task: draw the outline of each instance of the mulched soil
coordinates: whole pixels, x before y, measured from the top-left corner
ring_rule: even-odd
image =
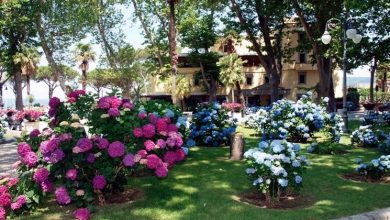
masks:
[[[390,184],[390,176],[385,176],[379,180],[375,180],[371,179],[359,174],[360,173],[345,173],[347,174],[343,174],[339,175],[344,179],[353,181],[358,182],[375,183]]]
[[[239,194],[236,196],[234,196],[234,199],[240,202],[242,202],[248,204],[254,205],[260,208],[275,209],[290,209],[308,207],[314,204],[314,199],[310,197],[298,195],[285,195],[281,197],[281,201],[277,202],[268,203],[265,198],[265,196],[257,191],[252,190],[250,191]]]
[[[116,204],[131,203],[139,200],[143,197],[144,193],[140,189],[136,189],[128,189],[123,192],[124,193],[117,194],[113,194],[109,196],[105,199],[105,204]]]

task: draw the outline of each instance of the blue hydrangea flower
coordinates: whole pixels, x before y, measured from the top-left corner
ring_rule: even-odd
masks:
[[[295,181],[298,185],[299,184],[302,182],[302,177],[297,175],[296,177],[295,175]]]

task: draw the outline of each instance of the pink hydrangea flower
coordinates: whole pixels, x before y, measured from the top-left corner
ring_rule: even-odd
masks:
[[[165,162],[166,162],[171,165],[172,165],[176,162],[177,158],[177,156],[175,152],[173,151],[169,151],[165,153],[163,158]]]
[[[147,116],[146,112],[143,111],[139,113],[138,116],[140,119],[145,119]]]
[[[69,169],[66,173],[66,178],[67,178],[74,181],[75,179],[76,181],[77,175],[77,170],[75,169]]]
[[[28,152],[22,159],[23,163],[25,163],[29,168],[33,167],[37,165],[38,159],[37,155],[33,152]]]
[[[168,132],[168,125],[167,121],[163,118],[161,118],[157,120],[156,125],[157,132],[161,134],[166,135]]]
[[[48,180],[45,181],[40,184],[40,186],[42,191],[45,192],[51,192],[53,189],[53,183]]]
[[[168,132],[178,132],[178,127],[174,124],[169,124],[168,127]]]
[[[88,163],[93,164],[96,160],[95,155],[91,153],[89,153],[86,159]]]
[[[20,179],[16,178],[11,177],[8,181],[7,183],[7,187],[10,188],[11,188],[16,185],[19,181],[19,180]]]
[[[34,138],[39,136],[40,135],[40,131],[38,129],[34,129],[30,132],[29,136],[30,138]]]
[[[77,143],[76,145],[79,149],[80,154],[81,153],[86,152],[92,149],[93,145],[92,141],[88,138],[80,138]]]
[[[122,157],[124,155],[125,151],[125,146],[122,142],[118,141],[114,141],[116,142],[111,143],[108,148],[108,153],[110,156],[114,158],[118,157]]]
[[[148,140],[144,142],[144,146],[146,150],[147,151],[151,151],[155,148],[155,144],[152,140]]]
[[[133,109],[134,107],[134,105],[130,102],[126,102],[124,103],[123,103],[122,107],[125,108],[129,109]]]
[[[157,115],[152,113],[152,114],[149,115],[149,119],[150,123],[155,124],[156,124],[158,120],[158,116]]]
[[[1,194],[0,195],[0,207],[6,207],[10,206],[12,199],[11,195],[8,191],[6,192],[5,192]]]
[[[22,142],[18,144],[18,146],[17,151],[20,156],[23,157],[25,156],[25,154],[31,151],[30,145],[29,144],[25,142]]]
[[[166,147],[166,142],[162,139],[158,139],[157,141],[157,145],[162,149]]]
[[[75,219],[80,220],[89,220],[90,218],[90,213],[88,209],[86,208],[80,208],[75,211],[74,210],[73,216],[74,214]]]
[[[124,165],[128,167],[131,167],[135,164],[134,155],[130,153],[128,154],[124,157],[122,161]]]
[[[58,138],[54,138],[46,141],[41,142],[40,146],[39,148],[42,153],[45,154],[53,152],[54,150],[58,148],[60,140]]]
[[[133,131],[134,136],[137,138],[141,138],[143,135],[143,130],[140,128],[135,128]]]
[[[4,208],[0,206],[0,220],[5,220],[6,218],[6,212]]]
[[[51,152],[50,158],[51,159],[49,159],[52,164],[56,164],[57,163],[64,159],[65,155],[65,153],[60,149],[56,149],[52,154]]]
[[[99,190],[103,190],[106,185],[107,184],[106,179],[103,175],[97,175],[93,178],[92,183],[93,181],[93,188]]]
[[[144,125],[142,129],[143,131],[143,136],[146,138],[153,138],[155,134],[155,126],[152,124],[148,124]]]
[[[26,196],[22,195],[21,195],[17,197],[16,202],[12,203],[11,205],[11,209],[14,211],[19,209],[22,208],[23,205],[26,204]]]
[[[50,174],[50,173],[46,168],[42,167],[40,168],[38,168],[35,172],[33,176],[33,180],[37,183],[39,184],[47,180]]]
[[[178,149],[177,151],[176,149],[176,159],[178,162],[182,161],[186,158],[186,154],[185,153],[182,149]]]
[[[150,169],[155,169],[162,164],[162,162],[160,158],[156,155],[154,154],[150,154],[152,155],[148,155],[146,159],[147,159],[147,167]]]
[[[119,117],[120,115],[120,111],[116,108],[111,108],[108,110],[108,114],[112,117]]]
[[[49,102],[49,106],[50,108],[54,108],[54,109],[58,107],[58,106],[61,102],[59,98],[55,97],[52,97]]]
[[[100,137],[97,137],[95,140],[96,143],[99,149],[106,149],[109,145],[110,144],[108,140],[104,138]]]
[[[70,133],[66,133],[62,134],[58,137],[61,142],[64,142],[72,140],[72,134]]]
[[[161,178],[165,178],[168,174],[168,169],[166,165],[162,164],[162,165],[156,168],[155,173],[157,177]]]
[[[70,197],[68,192],[66,188],[62,186],[60,187],[58,187],[55,192],[55,195],[57,203],[61,205],[66,205],[70,204],[71,200],[71,197]]]
[[[139,155],[143,158],[145,158],[148,154],[146,150],[140,150],[136,153]]]

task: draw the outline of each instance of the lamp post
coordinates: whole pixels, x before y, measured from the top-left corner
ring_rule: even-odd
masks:
[[[325,44],[329,44],[332,38],[328,30],[334,29],[336,26],[336,22],[339,22],[342,26],[343,34],[342,36],[343,52],[343,103],[342,118],[344,123],[343,130],[344,133],[348,133],[348,120],[347,97],[347,44],[347,40],[350,39],[356,44],[361,42],[362,35],[358,34],[356,29],[352,28],[352,24],[350,19],[348,19],[348,14],[344,5],[342,16],[342,22],[338,19],[334,18],[329,19],[326,24],[325,31],[320,40]]]

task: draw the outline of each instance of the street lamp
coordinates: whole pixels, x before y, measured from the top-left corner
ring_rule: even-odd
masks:
[[[362,35],[358,33],[356,29],[352,27],[351,19],[348,19],[348,14],[345,7],[344,5],[343,12],[343,17],[341,22],[339,19],[333,18],[329,19],[326,24],[325,31],[320,40],[325,44],[329,44],[332,38],[328,30],[335,29],[337,21],[342,24],[343,34],[342,38],[343,48],[343,105],[342,116],[344,124],[343,129],[343,133],[348,133],[348,120],[347,97],[347,49],[346,51],[347,45],[347,39],[351,39],[355,44],[359,43],[362,39]]]

